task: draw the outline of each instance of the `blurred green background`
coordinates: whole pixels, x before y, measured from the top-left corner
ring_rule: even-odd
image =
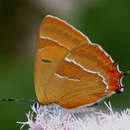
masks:
[[[48,14],[54,15],[61,18],[65,20],[87,35],[91,40],[92,42],[100,44],[113,58],[116,62],[120,64],[120,68],[122,71],[126,71],[130,69],[130,62],[129,58],[130,54],[130,1],[128,0],[81,0],[71,0],[67,1],[63,0],[41,0],[37,1],[25,0],[1,0],[0,3],[0,98],[21,98],[36,99],[34,88],[33,74],[35,50],[37,33],[40,25],[40,23],[45,15]],[[26,114],[30,109],[30,104],[26,103],[4,103],[0,102],[0,130],[18,130],[20,127],[20,125],[16,124],[16,121],[26,121]],[[123,93],[115,95],[106,100],[111,102],[114,109],[124,109],[130,107],[130,87],[127,85],[130,85],[130,74],[124,78],[123,82],[125,90]],[[98,105],[104,107],[103,102]],[[27,127],[23,128],[27,130]]]

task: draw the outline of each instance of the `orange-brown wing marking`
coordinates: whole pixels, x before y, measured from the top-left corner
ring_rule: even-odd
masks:
[[[113,62],[109,56],[105,54],[107,53],[103,51],[98,45],[94,44],[84,44],[77,48],[72,50],[70,54],[65,58],[68,58],[69,60],[73,60],[89,70],[94,72],[98,72],[103,76],[105,80],[108,85],[109,90],[108,88],[107,94],[108,93],[112,93],[111,92],[116,90],[119,87],[118,84],[120,73],[119,74],[115,66],[113,66]]]
[[[80,67],[71,62],[68,62],[64,60],[58,65],[60,66],[57,66],[55,74],[51,76],[48,82],[46,90],[49,99],[53,100],[53,98],[55,98],[55,102],[65,108],[71,109],[69,108],[75,108],[83,105],[87,105],[92,103],[103,97],[106,93],[105,92],[106,87],[102,80],[103,80],[98,74],[94,74],[87,72]]]
[[[49,15],[45,17],[41,24],[40,28],[39,37],[47,37],[51,39],[55,40],[60,43],[64,46],[70,50],[86,42],[87,43],[89,43],[88,38],[75,29],[70,25],[69,25],[65,22],[61,20],[58,18],[51,16],[49,16]]]
[[[37,42],[36,56],[35,61],[35,88],[37,97],[39,102],[43,104],[46,104],[52,102],[50,101],[49,101],[47,96],[46,93],[46,84],[47,84],[50,77],[55,71],[56,66],[58,65],[61,59],[65,56],[68,51],[67,49],[61,46],[57,43],[53,41],[46,39],[41,39],[39,38]]]
[[[38,37],[36,53],[35,70],[35,84],[36,94],[40,103],[45,104],[56,102],[57,103],[65,108],[73,108],[94,103],[95,102],[108,94],[110,94],[114,91],[118,90],[122,87],[119,84],[120,78],[126,73],[120,73],[115,66],[114,66],[110,56],[106,54],[105,50],[102,50],[100,46],[95,44],[91,44],[87,37],[74,28],[70,25],[63,21],[58,18],[51,16],[46,16],[41,24],[39,33]]]

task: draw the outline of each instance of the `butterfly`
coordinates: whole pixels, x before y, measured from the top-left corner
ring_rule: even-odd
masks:
[[[35,89],[38,100],[40,104],[46,105],[50,104],[55,103],[66,109],[71,109],[78,108],[84,106],[88,106],[86,107],[92,106],[97,103],[104,99],[104,98],[123,91],[122,79],[127,72],[121,72],[118,65],[119,64],[115,65],[113,60],[111,57],[100,45],[92,43],[91,42],[88,37],[75,28],[64,21],[56,17],[47,14],[40,25],[40,29],[38,35],[36,48],[35,65],[34,79],[35,83]]]

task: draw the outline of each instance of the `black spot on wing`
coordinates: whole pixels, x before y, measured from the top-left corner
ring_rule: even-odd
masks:
[[[41,62],[46,63],[52,63],[50,60],[42,59]]]

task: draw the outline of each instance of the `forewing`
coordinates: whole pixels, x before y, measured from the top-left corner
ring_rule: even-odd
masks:
[[[37,42],[36,56],[35,61],[35,88],[37,97],[39,102],[43,104],[46,104],[54,101],[50,101],[47,96],[46,91],[47,84],[50,77],[55,71],[56,66],[58,65],[60,61],[66,54],[68,50],[65,48],[61,46],[56,42],[48,39],[41,39],[39,38]]]
[[[41,24],[40,28],[39,37],[49,37],[51,39],[55,40],[60,43],[65,47],[70,50],[80,45],[80,44],[89,43],[89,41],[87,37],[67,23],[60,19],[49,15],[47,15],[44,19],[42,23]]]

